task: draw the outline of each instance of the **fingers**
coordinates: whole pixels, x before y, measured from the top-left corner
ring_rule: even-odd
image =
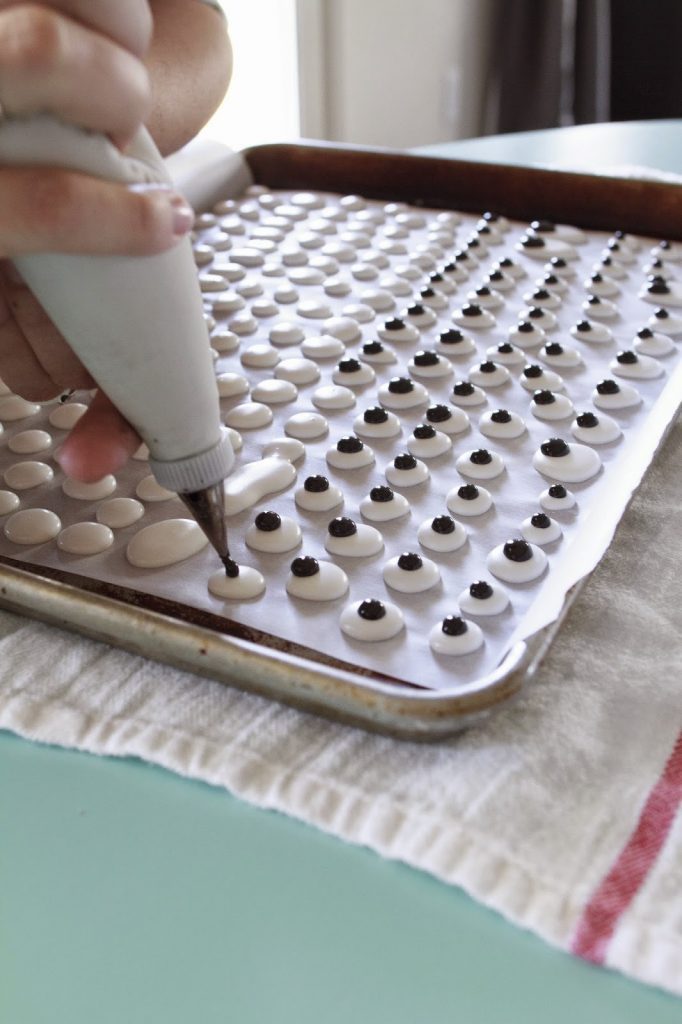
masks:
[[[56,251],[72,253],[146,255],[161,252],[173,246],[191,229],[195,215],[184,199],[168,187],[129,187],[104,181],[77,173],[49,168],[0,168],[0,258],[28,253]]]
[[[25,115],[37,112],[48,112],[74,124],[121,139],[129,138],[146,118],[152,102],[148,74],[141,60],[103,35],[47,7],[21,4],[0,9],[0,100],[7,114]]]
[[[140,437],[121,415],[103,392],[99,391],[92,400],[88,410],[77,423],[59,450],[57,458],[64,471],[69,477],[86,483],[96,481],[108,473],[116,473],[140,445]]]
[[[99,32],[138,57],[142,57],[146,52],[150,44],[152,32],[152,17],[147,0],[67,0],[48,0],[50,8]],[[0,10],[21,5],[21,0],[0,0]]]

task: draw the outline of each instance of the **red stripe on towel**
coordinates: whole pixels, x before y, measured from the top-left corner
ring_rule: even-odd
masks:
[[[660,777],[650,793],[635,829],[610,870],[596,890],[584,910],[571,947],[573,953],[596,964],[603,964],[610,941],[622,916],[642,886],[666,839],[682,798],[682,732]]]

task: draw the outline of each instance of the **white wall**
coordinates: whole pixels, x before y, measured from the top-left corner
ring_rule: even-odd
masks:
[[[483,129],[484,87],[483,69],[486,63],[490,16],[490,0],[298,0],[299,22],[299,55],[302,93],[301,130],[304,135],[363,144],[406,147],[474,135]]]

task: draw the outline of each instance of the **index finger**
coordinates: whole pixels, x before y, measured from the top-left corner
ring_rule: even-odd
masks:
[[[36,6],[48,7],[100,33],[138,57],[144,56],[150,44],[152,32],[152,17],[147,0],[86,0],[45,0]],[[21,0],[0,0],[0,10],[20,5]]]

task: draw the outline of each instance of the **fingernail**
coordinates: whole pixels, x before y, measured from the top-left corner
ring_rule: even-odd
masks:
[[[195,215],[193,210],[182,196],[175,194],[170,198],[170,204],[172,208],[172,223],[173,231],[176,237],[180,237],[188,233],[194,225]]]

